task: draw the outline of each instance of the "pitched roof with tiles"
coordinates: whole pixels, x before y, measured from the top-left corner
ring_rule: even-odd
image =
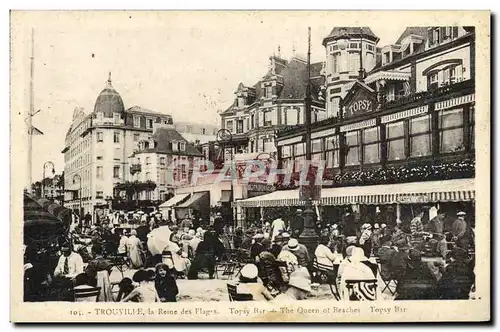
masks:
[[[202,153],[199,151],[190,143],[178,132],[173,128],[165,127],[157,128],[152,137],[155,142],[156,147],[151,149],[147,149],[139,152],[149,153],[153,152],[167,154],[171,154],[193,156],[202,156]],[[185,151],[172,151],[172,141],[185,143]]]
[[[427,33],[428,27],[407,27],[403,33],[400,36],[395,43],[395,44],[399,44],[407,37],[411,35],[417,35],[427,38]]]

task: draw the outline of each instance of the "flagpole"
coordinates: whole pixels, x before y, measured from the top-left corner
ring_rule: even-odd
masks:
[[[32,27],[31,32],[31,41],[32,47],[30,61],[30,101],[28,117],[27,121],[28,139],[28,192],[32,194],[32,151],[33,135],[33,131],[32,118],[34,114],[34,30]]]

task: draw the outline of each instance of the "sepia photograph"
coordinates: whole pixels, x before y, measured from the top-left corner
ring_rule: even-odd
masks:
[[[11,321],[246,321],[250,322],[299,321],[336,322],[490,320],[490,183],[489,12],[283,12],[67,11],[11,11],[11,182],[11,261]]]

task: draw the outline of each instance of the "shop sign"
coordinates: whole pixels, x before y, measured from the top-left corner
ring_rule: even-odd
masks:
[[[429,196],[426,194],[422,194],[420,195],[412,195],[398,196],[396,200],[398,203],[407,204],[412,204],[425,203],[429,202]]]

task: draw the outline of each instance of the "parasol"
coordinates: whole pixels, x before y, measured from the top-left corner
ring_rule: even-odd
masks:
[[[61,235],[63,235],[65,230],[63,221],[51,214],[41,205],[28,195],[24,195],[24,238],[25,242],[35,241],[35,242],[51,240]]]
[[[168,226],[162,226],[155,229],[148,234],[147,246],[152,255],[157,255],[161,254],[163,250],[170,242],[170,236],[172,233]]]
[[[43,198],[37,200],[37,203],[43,207],[43,209],[46,209],[53,203],[47,199]]]

